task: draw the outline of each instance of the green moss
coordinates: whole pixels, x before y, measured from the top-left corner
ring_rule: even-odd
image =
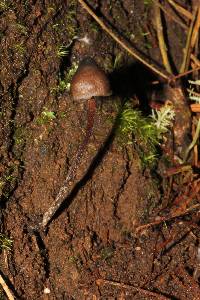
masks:
[[[61,46],[58,46],[57,51],[57,56],[60,57],[64,57],[68,55],[69,53],[68,47],[63,45],[59,45]]]
[[[26,52],[26,48],[23,44],[22,42],[20,43],[16,43],[18,44],[13,45],[13,50],[17,53],[21,55],[24,55]]]
[[[117,54],[114,59],[113,65],[113,69],[119,69],[121,66],[122,68],[123,54],[124,53],[121,52],[117,53]]]
[[[52,111],[48,111],[47,108],[44,108],[44,111],[42,111],[41,116],[36,119],[36,123],[39,125],[43,125],[48,123],[52,121],[56,118],[55,112]]]
[[[24,143],[24,141],[26,133],[25,129],[23,127],[20,127],[16,128],[14,133],[13,138],[15,142],[16,145],[20,145]]]
[[[11,192],[15,186],[17,182],[18,174],[18,170],[19,166],[18,165],[14,165],[10,167],[9,167],[5,170],[3,175],[0,178],[0,196],[7,199],[9,198]]]
[[[112,258],[114,254],[114,250],[113,248],[108,246],[109,247],[104,247],[101,251],[101,259],[103,260],[107,260]]]
[[[76,13],[77,5],[77,1],[71,0],[70,2],[69,0],[68,11],[66,17],[66,31],[69,39],[73,39],[77,33],[78,27],[77,29]]]
[[[0,233],[0,250],[5,250],[10,251],[12,248],[13,243],[12,239],[9,238],[5,235]]]
[[[11,5],[10,1],[6,0],[1,0],[0,3],[0,12],[2,12],[10,8],[10,4]]]
[[[154,2],[151,0],[144,0],[144,5],[148,6],[152,4]]]
[[[80,254],[78,254],[76,255],[70,256],[69,259],[68,259],[71,264],[75,265],[78,270],[80,270],[82,268],[83,264],[83,262],[81,258]]]
[[[71,80],[77,69],[78,68],[78,64],[75,62],[74,62],[71,67],[72,68],[69,68],[64,78],[65,79],[60,79],[59,77],[59,81],[57,86],[51,89],[51,93],[53,94],[62,93],[65,91],[69,91],[70,89],[70,84]]]
[[[27,29],[25,25],[18,23],[17,22],[16,27],[17,31],[24,35],[27,35]]]
[[[153,167],[158,157],[158,149],[164,135],[167,131],[171,124],[174,117],[174,112],[171,107],[165,106],[159,111],[154,111],[151,116],[147,117],[143,116],[141,111],[132,108],[129,103],[126,104],[119,117],[119,122],[118,133],[123,143],[128,144],[133,144],[137,150],[144,166],[148,166]]]

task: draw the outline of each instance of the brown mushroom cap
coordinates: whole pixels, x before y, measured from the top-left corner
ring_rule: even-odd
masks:
[[[86,100],[96,96],[108,96],[112,94],[112,92],[110,86],[109,81],[106,75],[97,65],[93,59],[89,58],[84,58],[81,62],[75,74],[72,79],[71,83],[70,92],[74,100]]]

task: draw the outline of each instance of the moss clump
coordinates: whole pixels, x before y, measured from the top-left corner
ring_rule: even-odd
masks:
[[[55,119],[56,119],[56,117],[55,112],[51,111],[49,111],[45,108],[43,112],[42,110],[41,116],[37,118],[36,123],[39,125],[44,125],[48,123],[49,123]]]
[[[12,247],[13,242],[12,239],[9,238],[5,235],[0,233],[0,250],[5,250],[10,251]]]
[[[78,63],[74,62],[68,70],[64,78],[64,79],[59,78],[59,81],[57,86],[52,88],[51,91],[52,95],[53,94],[63,93],[65,91],[69,91],[70,89],[70,83],[72,78],[76,71],[78,67]]]
[[[143,116],[141,111],[131,108],[130,104],[126,104],[119,117],[118,135],[122,138],[123,143],[130,144],[134,144],[139,153],[141,159],[144,166],[148,166],[153,167],[155,164],[158,157],[158,149],[164,135],[167,131],[171,124],[174,117],[174,111],[169,105],[163,106],[160,111],[153,111],[151,116],[147,117]]]

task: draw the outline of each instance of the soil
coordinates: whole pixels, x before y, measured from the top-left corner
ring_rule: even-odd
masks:
[[[136,299],[140,300],[147,299],[200,299],[199,279],[200,275],[199,240],[199,215],[195,210],[179,218],[174,218],[139,232],[135,229],[140,225],[148,223],[168,214],[175,196],[185,193],[189,181],[194,180],[194,173],[178,175],[169,197],[170,178],[163,176],[164,158],[155,172],[143,167],[135,146],[127,144],[122,144],[116,136],[115,125],[120,105],[128,98],[140,101],[136,104],[146,115],[150,108],[148,102],[152,94],[157,93],[152,87],[151,81],[159,79],[132,58],[104,32],[75,0],[67,1],[35,1],[0,1],[0,34],[1,46],[0,95],[1,99],[0,126],[0,154],[1,232],[13,240],[11,251],[2,250],[0,258],[2,275],[17,299]],[[84,136],[87,118],[86,105],[72,100],[67,90],[61,88],[61,83],[74,63],[78,63],[85,56],[91,56],[109,74],[114,95],[99,105],[93,135],[79,167],[77,177],[62,207],[50,223],[46,232],[42,233],[34,230],[45,212],[53,202],[63,183],[76,151]],[[151,1],[113,0],[98,1],[90,0],[90,5],[123,39],[127,40],[150,61],[163,69],[154,26]],[[181,63],[182,53],[186,40],[186,33],[178,24],[168,18],[166,22],[168,44],[175,74]],[[166,97],[160,88],[159,93],[159,101],[164,101]],[[59,53],[63,45],[68,49],[64,56]],[[188,1],[178,1],[187,9]],[[2,291],[2,299],[6,299]]]

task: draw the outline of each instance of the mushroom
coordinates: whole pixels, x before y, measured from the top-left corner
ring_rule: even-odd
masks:
[[[106,75],[97,65],[93,59],[89,58],[84,58],[81,62],[75,74],[72,79],[70,92],[74,100],[88,100],[94,97],[101,96],[108,96],[112,94],[110,87],[109,81]]]
[[[68,189],[76,175],[76,172],[88,143],[93,130],[95,111],[96,113],[96,104],[95,97],[104,97],[109,96],[112,94],[110,86],[109,81],[105,73],[101,70],[93,59],[87,57],[81,61],[79,66],[75,74],[72,79],[71,84],[70,93],[73,99],[79,101],[87,101],[87,125],[86,134],[83,141],[80,145],[74,158],[72,164],[69,169],[68,174],[63,184],[58,193],[54,202],[50,208],[44,213],[42,221],[40,225],[44,230],[50,221],[63,202],[67,198]]]

